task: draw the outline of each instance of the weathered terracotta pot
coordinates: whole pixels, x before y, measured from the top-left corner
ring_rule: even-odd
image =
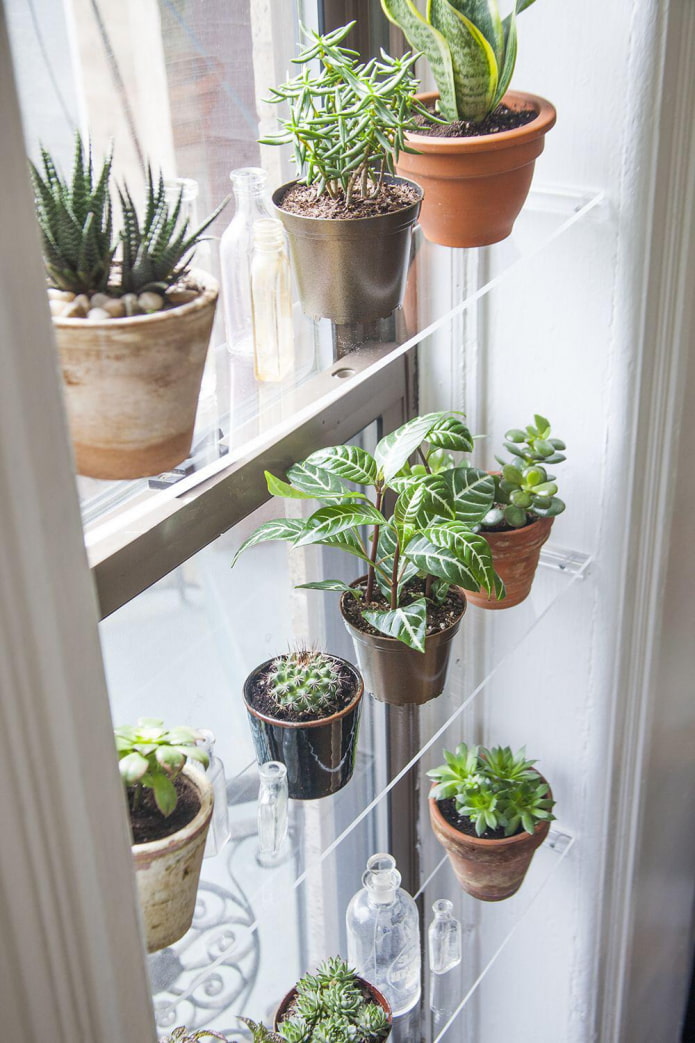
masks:
[[[385,635],[370,635],[353,626],[346,616],[343,608],[347,594],[341,595],[340,608],[344,623],[352,638],[359,667],[365,681],[365,687],[380,701],[398,706],[423,704],[440,695],[445,685],[452,642],[458,630],[467,606],[467,593],[456,587],[462,603],[461,614],[457,620],[445,630],[427,637],[425,644],[425,652],[421,653],[397,640]]]
[[[537,112],[536,118],[524,126],[500,133],[470,137],[447,138],[408,132],[407,144],[418,150],[418,154],[400,152],[396,172],[421,184],[425,194],[419,222],[426,237],[432,242],[451,247],[476,247],[492,244],[509,236],[530,188],[535,161],[544,149],[544,136],[556,122],[556,111],[551,103],[535,95],[510,90],[503,98],[504,104],[513,109],[532,108]],[[424,104],[432,103],[439,97],[435,91],[417,95]]]
[[[218,283],[207,273],[193,271],[190,278],[202,291],[194,301],[152,314],[99,321],[57,317],[53,319],[63,379],[65,401],[78,474],[101,479],[130,479],[155,475],[174,467],[189,455],[200,387],[218,295]]]
[[[357,979],[368,992],[375,1003],[381,1006],[387,1015],[389,1024],[389,1031],[383,1039],[387,1039],[391,1036],[392,1016],[391,1006],[381,992],[374,986],[363,978],[359,977]],[[292,1003],[296,995],[296,987],[293,987],[285,996],[279,1005],[275,1014],[273,1026],[275,1031],[277,1032],[283,1019],[285,1018]]]
[[[276,215],[282,222],[288,236],[291,259],[303,312],[309,316],[327,318],[338,324],[370,321],[390,315],[402,302],[410,260],[412,231],[420,211],[422,191],[418,185],[412,184],[421,197],[402,210],[356,219],[316,218],[287,212],[279,205],[285,193],[296,181],[277,188],[272,197]]]
[[[290,798],[304,800],[318,799],[335,793],[350,781],[354,769],[364,686],[362,678],[357,670],[346,660],[334,657],[353,677],[354,694],[349,704],[339,712],[318,719],[298,722],[280,720],[262,713],[253,706],[253,693],[257,678],[273,661],[268,660],[251,672],[244,684],[243,693],[258,764],[279,760],[287,769],[288,794]]]
[[[499,601],[493,596],[489,598],[485,591],[467,593],[468,600],[478,607],[495,610],[513,607],[523,601],[530,592],[538,564],[541,548],[549,537],[554,518],[539,518],[522,528],[499,532],[482,532],[491,549],[494,569],[505,583],[506,596]]]
[[[538,823],[533,834],[523,832],[512,837],[499,839],[485,839],[465,834],[454,828],[443,816],[436,801],[429,797],[430,822],[435,835],[446,851],[453,870],[462,889],[475,898],[485,901],[499,901],[510,897],[519,890],[535,852],[547,837],[550,826],[548,821]]]
[[[201,805],[194,818],[184,827],[171,835],[158,840],[132,846],[139,900],[145,924],[147,951],[152,953],[172,944],[184,935],[191,925],[195,907],[199,879],[206,839],[213,809],[213,789],[207,777],[201,770],[185,766],[182,773],[196,789]]]

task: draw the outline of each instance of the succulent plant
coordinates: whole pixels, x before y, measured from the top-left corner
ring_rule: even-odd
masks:
[[[536,517],[554,517],[565,511],[565,504],[557,495],[558,488],[553,475],[547,471],[546,465],[564,462],[566,458],[563,451],[567,447],[561,439],[551,437],[551,424],[545,417],[536,414],[533,422],[523,430],[514,428],[506,431],[504,446],[514,458],[512,462],[496,457],[502,467],[501,475],[496,476],[495,506],[483,519],[482,525],[489,528],[505,524],[513,528],[523,527]]]
[[[255,1022],[251,1019],[239,1015],[239,1020],[243,1022],[250,1030],[252,1034],[252,1043],[284,1043],[283,1037],[273,1031],[268,1029],[264,1024]]]
[[[282,1020],[278,1027],[281,1037],[289,1043],[377,1043],[387,1037],[390,1025],[387,1013],[379,1004],[364,994],[359,979],[342,958],[335,956],[323,962],[314,975],[307,974],[299,980],[291,1013]]]
[[[357,52],[339,46],[356,23],[350,23],[324,35],[304,29],[309,44],[293,61],[302,68],[300,74],[271,91],[271,103],[288,103],[289,117],[280,120],[281,132],[263,139],[262,144],[292,144],[294,163],[304,184],[315,186],[315,199],[325,192],[334,199],[344,195],[346,207],[355,194],[367,199],[379,195],[385,172],[394,172],[396,153],[405,149],[404,132],[414,128],[413,116],[416,111],[425,111],[413,97],[418,82],[410,73],[416,56],[411,54],[394,59],[382,51],[380,58],[361,63]],[[313,71],[317,61],[320,71]]]
[[[107,286],[116,245],[113,235],[112,209],[109,189],[112,161],[111,153],[106,157],[97,176],[94,170],[91,143],[86,153],[79,132],[75,138],[74,160],[71,181],[61,177],[49,152],[41,147],[43,174],[30,160],[30,169],[34,192],[45,267],[50,284],[59,289],[77,293],[103,291]]]
[[[318,716],[323,716],[337,708],[342,688],[340,664],[334,657],[317,651],[302,649],[274,658],[266,679],[266,691],[278,706],[301,714],[308,713]]]
[[[204,1029],[198,1030],[190,1030],[183,1026],[177,1026],[170,1034],[165,1037],[160,1037],[159,1043],[195,1043],[207,1039],[216,1039],[227,1043],[227,1037],[213,1030]]]
[[[285,540],[296,546],[318,544],[330,546],[355,556],[367,563],[367,586],[363,592],[340,580],[324,580],[301,585],[310,588],[346,592],[368,607],[377,586],[388,602],[387,610],[360,607],[361,616],[378,631],[420,651],[425,649],[428,604],[443,602],[452,583],[504,597],[504,585],[494,571],[490,549],[483,536],[475,531],[494,504],[495,479],[483,471],[457,464],[452,453],[473,451],[473,439],[460,414],[448,411],[417,416],[378,442],[373,455],[354,445],[339,445],[319,450],[287,471],[288,483],[266,472],[267,489],[275,496],[296,499],[317,499],[322,505],[306,519],[278,519],[264,523],[239,547],[234,562],[247,547],[269,540]],[[405,586],[417,577],[425,580],[424,594],[411,599]],[[396,496],[392,515],[384,514],[385,496],[391,490]],[[371,529],[371,539],[363,541],[361,528]],[[374,491],[373,501],[362,491],[365,487]],[[415,455],[418,463],[407,462]]]
[[[172,813],[176,806],[178,798],[174,782],[190,757],[207,767],[209,760],[208,755],[196,744],[202,737],[201,733],[186,727],[177,727],[170,730],[165,729],[162,720],[151,718],[139,718],[135,726],[127,725],[114,729],[114,733],[120,773],[127,790],[133,790],[133,809],[137,810],[141,803],[144,789],[151,789],[157,806],[166,818]]]
[[[413,0],[381,0],[382,9],[390,21],[399,26],[413,49],[424,54],[428,61],[439,92],[439,111],[446,120],[480,122],[497,107],[509,86],[516,62],[517,48],[516,16],[532,4],[535,0],[517,0],[511,13],[502,20],[497,0],[428,0],[426,18],[419,13]]]
[[[553,821],[552,809],[555,803],[549,795],[549,787],[532,766],[537,762],[527,759],[523,748],[515,754],[509,747],[468,746],[461,742],[453,753],[444,749],[445,764],[426,772],[437,783],[429,795],[436,800],[454,798],[458,814],[470,818],[479,837],[487,830],[504,829],[504,836],[511,836],[523,830],[532,835],[538,821]]]

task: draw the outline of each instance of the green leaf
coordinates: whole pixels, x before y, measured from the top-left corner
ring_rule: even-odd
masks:
[[[479,586],[470,589],[484,588],[487,593],[498,592],[498,598],[504,595],[504,584],[495,574],[493,560],[489,545],[482,535],[472,532],[463,524],[456,522],[429,526],[422,535],[436,547],[448,550],[460,561],[464,563],[476,580]]]
[[[494,51],[498,67],[501,65],[502,57],[504,50],[504,31],[497,0],[450,0],[452,6],[461,14],[478,27]]]
[[[424,652],[425,648],[427,603],[423,597],[405,606],[393,610],[383,611],[362,611],[363,618],[382,633],[399,641],[420,652]]]
[[[304,462],[305,466],[309,464],[347,480],[363,485],[374,485],[377,478],[377,464],[373,457],[363,449],[357,446],[349,445],[340,445],[319,450],[310,455]]]
[[[187,752],[182,754],[178,749],[167,746],[159,746],[155,753],[155,758],[158,764],[169,774],[178,774],[184,765],[187,757]]]
[[[356,597],[360,597],[360,592],[356,590],[349,584],[342,580],[330,580],[315,581],[297,585],[297,589],[306,589],[327,590],[345,592],[350,592]]]
[[[518,43],[517,39],[516,18],[517,7],[503,20],[504,50],[504,55],[499,68],[499,76],[497,88],[492,105],[494,109],[500,103],[510,84],[516,63]]]
[[[495,501],[495,477],[484,471],[469,467],[461,467],[450,470],[446,475],[456,520],[470,526],[480,523],[492,507]]]
[[[454,551],[447,548],[438,547],[423,536],[412,539],[404,552],[408,559],[414,563],[420,571],[459,585],[470,590],[480,590],[480,581],[469,564],[465,560],[461,560]]]
[[[422,17],[411,0],[381,0],[381,6],[388,19],[400,27],[414,51],[423,53],[427,59],[440,95],[440,111],[447,120],[452,121],[457,118],[456,94],[451,51],[444,36]]]
[[[477,26],[453,7],[449,0],[430,0],[429,14],[433,27],[441,32],[447,41],[451,53],[458,118],[477,122],[483,119],[491,109],[497,89],[498,81],[497,61],[493,48]]]
[[[141,780],[146,773],[149,767],[148,760],[135,751],[134,751],[119,759],[119,771],[122,779],[126,786],[130,786],[134,785]]]
[[[252,546],[264,542],[276,540],[294,542],[300,534],[304,532],[306,523],[300,519],[275,519],[262,524],[244,542],[237,551],[232,562],[232,568],[243,551]]]
[[[353,504],[344,504],[324,507],[315,512],[304,524],[302,535],[296,541],[295,546],[308,545],[327,540],[346,529],[365,524],[378,525],[385,524],[386,520],[382,514],[369,502]]]
[[[172,813],[176,806],[177,802],[177,794],[173,783],[166,775],[160,774],[152,776],[152,788],[156,804],[163,815],[167,817]]]
[[[433,446],[451,451],[473,452],[474,446],[473,438],[467,426],[455,416],[447,416],[433,426],[427,436],[427,441]]]
[[[414,489],[406,494],[408,503],[400,510],[403,524],[419,529],[430,523],[435,517],[443,517],[451,519],[455,517],[451,487],[447,476],[449,472],[445,472],[438,474],[432,474],[420,479]]]
[[[432,413],[417,417],[403,425],[381,440],[377,445],[375,451],[375,459],[383,479],[387,483],[399,473],[409,458],[426,438],[430,430],[442,417],[443,413]]]
[[[330,500],[339,497],[361,495],[347,490],[339,478],[328,471],[305,461],[292,466],[287,473],[287,477],[294,487],[316,499],[320,500],[325,499]]]
[[[266,470],[264,473],[266,480],[268,491],[274,496],[283,498],[298,499],[315,499],[315,495],[300,490],[276,477]]]

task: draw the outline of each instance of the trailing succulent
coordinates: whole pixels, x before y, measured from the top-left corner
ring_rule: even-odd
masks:
[[[340,957],[332,957],[321,964],[314,975],[307,974],[296,984],[296,996],[289,1015],[278,1026],[281,1038],[289,1043],[377,1043],[387,1037],[390,1028],[387,1014],[381,1006],[365,994],[356,975]]]
[[[267,489],[277,497],[318,500],[321,506],[306,519],[284,518],[263,523],[239,548],[232,564],[246,548],[270,540],[284,540],[297,547],[318,544],[333,547],[355,556],[367,563],[367,582],[364,591],[332,578],[300,585],[309,588],[340,591],[360,601],[362,618],[378,631],[422,652],[425,647],[428,603],[443,603],[452,584],[504,597],[504,585],[494,571],[490,549],[483,536],[475,531],[494,505],[495,477],[469,466],[457,464],[453,452],[471,453],[474,439],[458,413],[447,411],[418,416],[378,442],[373,455],[358,446],[340,445],[322,449],[290,468],[285,482],[266,471]],[[377,588],[388,602],[385,610],[369,607]],[[418,578],[424,582],[424,592],[414,598],[407,585]],[[396,495],[392,514],[385,513],[385,497],[390,492]],[[371,531],[368,541],[363,538],[362,528]]]
[[[332,656],[312,650],[301,649],[274,658],[266,676],[265,691],[280,708],[292,710],[299,714],[307,713],[317,716],[324,716],[338,707],[342,689],[342,680],[339,662]]]
[[[159,810],[166,818],[174,811],[178,799],[174,781],[180,774],[189,758],[199,762],[206,768],[209,762],[208,755],[196,744],[202,737],[200,733],[188,727],[177,727],[169,730],[165,729],[162,720],[151,718],[140,718],[135,726],[127,725],[114,729],[115,742],[119,760],[119,770],[126,789],[133,792],[133,810],[137,810],[141,804],[144,789],[150,789]]]
[[[69,181],[60,175],[50,154],[45,148],[41,149],[43,172],[30,162],[45,267],[50,286],[77,294],[107,292],[111,297],[153,290],[162,293],[187,273],[191,253],[209,226],[226,204],[226,199],[195,231],[189,230],[189,220],[181,217],[183,188],[173,206],[168,203],[162,173],[155,182],[149,165],[144,213],[140,219],[127,184],[118,189],[122,214],[122,227],[117,237],[113,233],[113,211],[111,195],[112,153],[105,159],[97,176],[94,171],[91,142],[86,152],[79,132],[76,136],[72,175]],[[112,262],[120,245],[120,258],[117,266]]]
[[[281,132],[260,140],[264,145],[292,144],[293,160],[303,184],[315,186],[315,199],[325,193],[334,198],[344,197],[347,207],[354,196],[371,198],[380,194],[385,173],[394,171],[396,154],[401,150],[412,151],[405,146],[404,133],[414,127],[413,114],[425,111],[414,98],[417,82],[410,72],[417,55],[407,54],[400,58],[392,58],[382,50],[380,59],[372,58],[367,63],[360,62],[358,53],[339,46],[356,23],[352,22],[325,35],[304,29],[309,45],[292,61],[302,69],[298,75],[271,91],[271,103],[288,103],[289,116],[280,120]]]
[[[511,13],[502,20],[497,0],[428,0],[425,18],[420,14],[413,0],[380,0],[383,10],[389,20],[400,27],[412,48],[424,54],[428,61],[439,92],[439,112],[448,121],[480,122],[497,107],[510,84],[517,57],[516,16],[532,4],[535,0],[517,0]]]
[[[491,528],[505,525],[514,528],[523,527],[536,518],[557,516],[565,510],[565,504],[557,495],[558,488],[554,476],[547,471],[547,465],[563,462],[566,458],[563,452],[567,447],[561,439],[551,437],[551,424],[545,417],[535,414],[533,423],[523,429],[511,429],[506,432],[504,446],[515,459],[509,461],[496,457],[502,468],[501,475],[496,476],[495,505],[483,519],[483,528]]]
[[[549,787],[534,769],[535,761],[526,759],[525,748],[514,754],[510,747],[469,746],[461,742],[454,752],[444,750],[445,764],[426,772],[436,783],[429,796],[438,801],[453,797],[459,814],[468,818],[474,824],[477,835],[481,836],[487,829],[494,830],[503,829],[505,836],[511,836],[522,831],[532,834],[538,822],[554,820],[552,810],[554,802],[549,795]]]

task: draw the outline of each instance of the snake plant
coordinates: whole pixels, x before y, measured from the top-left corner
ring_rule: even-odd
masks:
[[[502,19],[497,0],[428,0],[425,18],[420,14],[412,0],[381,0],[382,9],[390,21],[399,26],[413,49],[424,54],[428,61],[439,92],[439,112],[448,121],[480,122],[497,107],[509,86],[516,62],[517,50],[516,16],[532,4],[535,0],[517,0],[510,14]]]

